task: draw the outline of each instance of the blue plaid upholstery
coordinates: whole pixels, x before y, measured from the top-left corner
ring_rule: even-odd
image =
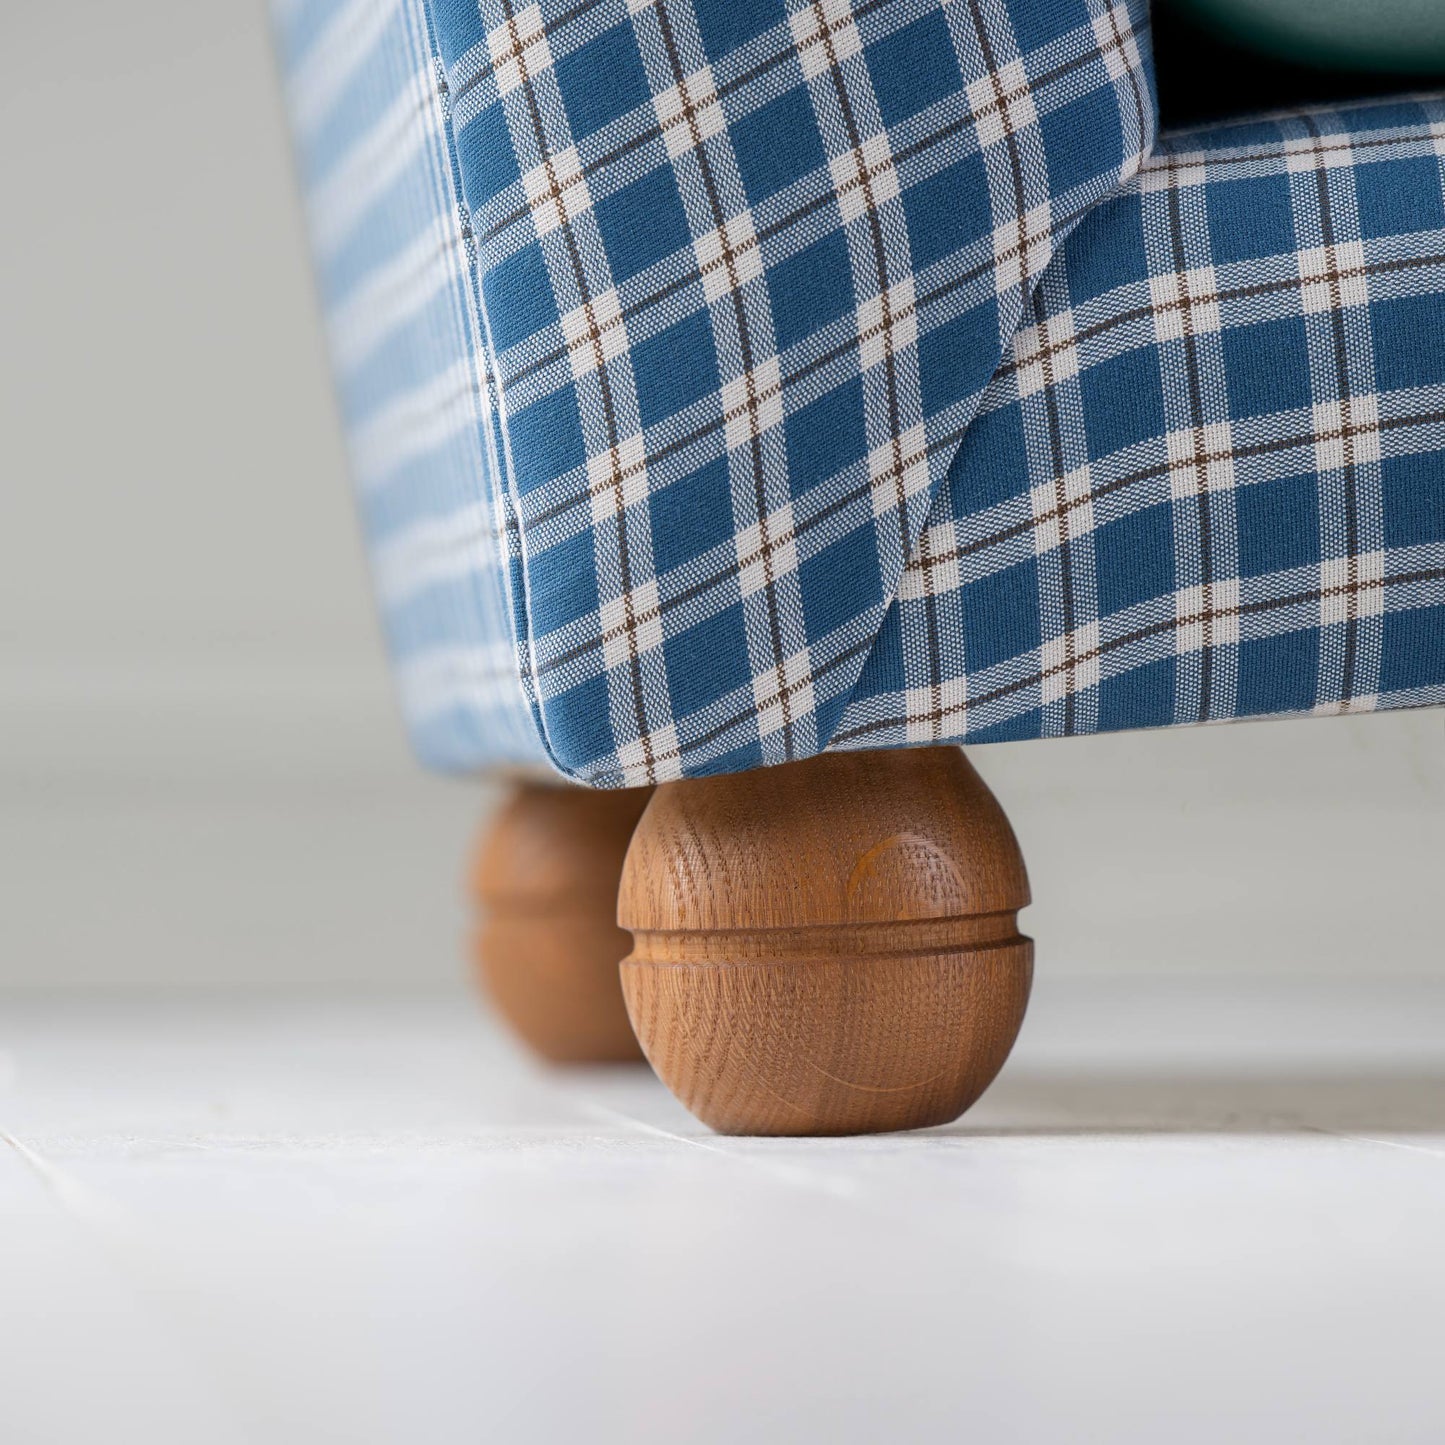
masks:
[[[1259,714],[1350,712],[1445,701],[1445,102],[1437,99],[1285,117],[1165,138],[1138,176],[1085,220],[1041,279],[1021,328],[956,456],[832,746],[862,748],[953,738],[980,741],[1221,720]]]
[[[381,614],[409,733],[422,760],[441,769],[542,762],[546,757],[517,670],[506,550],[496,540],[503,511],[476,302],[476,274],[441,73],[423,7],[386,0],[332,4],[279,2],[273,7],[278,37],[287,65],[287,95],[356,491]]]
[[[604,786],[742,769],[834,748],[1002,738],[1445,701],[1445,105],[1425,100],[1253,123],[1156,141],[1144,12],[1105,0],[469,0],[303,0],[280,13],[293,107],[364,512],[409,717],[427,760],[459,767],[544,755],[573,778]]]

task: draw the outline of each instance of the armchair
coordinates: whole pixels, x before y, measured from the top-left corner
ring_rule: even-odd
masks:
[[[1146,8],[1137,0],[294,0],[276,9],[290,109],[359,503],[403,708],[421,760],[458,773],[502,768],[527,778],[479,859],[476,888],[494,904],[479,955],[514,1020],[555,1058],[626,1054],[613,965],[633,932],[620,983],[641,1050],[699,1118],[734,1133],[843,1133],[939,1124],[969,1106],[1005,1061],[1027,1004],[1033,947],[1016,929],[1028,882],[1008,821],[956,745],[1292,714],[1324,715],[1445,703],[1445,100],[1418,96],[1159,135]]]

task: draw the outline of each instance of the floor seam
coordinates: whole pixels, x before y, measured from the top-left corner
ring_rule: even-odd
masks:
[[[840,1199],[856,1200],[859,1196],[857,1189],[843,1180],[815,1173],[799,1166],[789,1165],[732,1149],[721,1145],[682,1135],[589,1100],[572,1098],[573,1104],[594,1117],[620,1122],[645,1134],[692,1147],[719,1158],[744,1164],[791,1184],[802,1184]]]
[[[1445,1160],[1445,1150],[1397,1139],[1382,1138],[1335,1129],[1326,1126],[1307,1123],[1301,1126],[1304,1130],[1343,1140],[1419,1154],[1436,1159]]]

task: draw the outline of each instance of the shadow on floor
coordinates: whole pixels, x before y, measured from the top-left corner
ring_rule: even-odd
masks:
[[[1317,1131],[1346,1134],[1372,1132],[1445,1135],[1445,1072],[1344,1071],[1309,1074],[1104,1073],[1088,1072],[1007,1072],[976,1108],[954,1124],[929,1132],[983,1137],[1077,1135],[1096,1133],[1213,1133],[1268,1134]]]

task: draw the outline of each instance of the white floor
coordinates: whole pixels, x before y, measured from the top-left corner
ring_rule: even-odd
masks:
[[[961,1125],[922,1134],[842,1141],[724,1140],[695,1126],[644,1069],[546,1073],[521,1059],[462,994],[0,999],[0,1441],[107,1442],[795,1441],[1440,1442],[1445,1420],[1445,980],[1390,984],[1115,983],[1042,977],[1015,1062]]]

